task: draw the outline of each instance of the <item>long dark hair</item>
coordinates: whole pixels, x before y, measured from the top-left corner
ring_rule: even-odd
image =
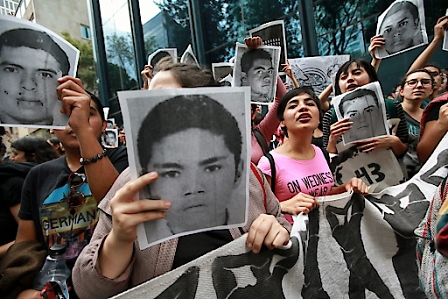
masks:
[[[34,162],[40,164],[56,158],[57,157],[52,147],[49,145],[45,139],[33,136],[27,136],[20,138],[15,141],[11,144],[11,147],[17,150],[25,152],[25,157],[28,162]]]
[[[335,79],[335,85],[334,87],[335,91],[335,95],[339,95],[342,94],[342,93],[339,86],[339,81],[342,74],[347,73],[349,69],[353,63],[356,63],[357,67],[361,67],[365,69],[365,70],[368,74],[370,79],[370,83],[374,82],[379,80],[377,73],[375,69],[368,61],[358,58],[354,59],[352,59],[348,61],[341,66],[336,74]]]

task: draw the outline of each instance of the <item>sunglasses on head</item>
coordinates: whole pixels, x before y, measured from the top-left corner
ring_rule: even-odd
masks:
[[[84,204],[85,202],[86,196],[81,192],[75,189],[81,186],[85,181],[85,177],[83,174],[73,173],[68,177],[68,183],[70,187],[70,192],[66,198],[68,204],[70,209],[73,209],[78,207]]]

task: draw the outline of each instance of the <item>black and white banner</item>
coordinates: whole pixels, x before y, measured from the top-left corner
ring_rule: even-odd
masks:
[[[378,193],[364,196],[354,193],[349,193],[319,198],[320,206],[308,215],[298,215],[291,234],[291,245],[289,249],[265,250],[258,254],[252,254],[245,246],[245,237],[240,238],[192,262],[113,298],[308,298],[426,298],[420,289],[418,278],[415,250],[416,241],[414,231],[423,218],[440,182],[448,174],[448,136],[445,136],[428,161],[412,179],[402,184],[387,188]]]

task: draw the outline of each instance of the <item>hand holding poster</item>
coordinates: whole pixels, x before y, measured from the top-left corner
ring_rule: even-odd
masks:
[[[229,82],[229,80],[231,85],[234,64],[229,62],[222,62],[220,63],[212,63],[212,70],[214,78],[216,81],[221,83],[224,81]]]
[[[10,16],[0,15],[0,63],[2,67],[0,73],[0,91],[2,95],[0,109],[0,123],[5,126],[17,126],[64,129],[68,121],[68,116],[60,112],[61,103],[58,99],[56,89],[59,85],[57,79],[67,75],[75,77],[79,56],[79,51],[57,34],[37,24]]]
[[[136,179],[139,175],[156,171],[159,178],[141,192],[139,200],[165,199],[171,201],[171,207],[166,213],[166,218],[143,223],[137,228],[139,242],[141,249],[176,237],[199,232],[240,226],[245,223],[247,215],[249,151],[247,149],[249,142],[249,122],[245,120],[249,112],[249,88],[203,88],[150,91],[138,91],[118,92],[127,134],[132,142],[127,143],[132,179]]]
[[[373,82],[346,93],[333,98],[333,102],[338,120],[339,121],[349,117],[349,121],[353,123],[352,128],[346,133],[342,137],[344,145],[361,141],[367,140],[374,137],[380,137],[389,135],[387,123],[385,104],[380,85],[378,82]]]
[[[387,10],[380,15],[377,26],[376,34],[382,36],[385,40],[385,45],[380,49],[375,51],[375,56],[381,59],[399,54],[417,47],[428,43],[428,39],[426,31],[423,0],[397,0],[391,4]]]
[[[273,102],[276,92],[276,85],[277,71],[279,63],[280,51],[280,47],[262,46],[256,49],[250,49],[245,45],[237,43],[236,48],[235,60],[233,74],[233,82],[232,86],[251,86],[251,102],[258,104],[268,104]]]
[[[260,37],[263,41],[263,45],[270,46],[277,46],[281,48],[280,58],[280,62],[278,68],[278,72],[282,75],[282,65],[286,63],[287,59],[287,50],[286,37],[284,25],[284,20],[277,20],[270,22],[266,23],[256,28],[249,30],[251,37]]]
[[[448,26],[446,26],[446,28],[444,32],[444,37],[443,41],[442,50],[447,51],[448,51]],[[448,8],[446,11],[446,16],[448,16]],[[447,81],[448,79],[448,78],[446,79]]]

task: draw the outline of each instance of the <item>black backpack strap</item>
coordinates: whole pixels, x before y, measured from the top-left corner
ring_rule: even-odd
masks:
[[[256,129],[252,129],[252,131],[256,139],[262,150],[264,155],[266,155],[270,150],[269,145],[266,140],[262,133],[258,130]]]
[[[323,147],[319,147],[321,150],[327,162],[327,163],[329,167],[331,163],[331,159],[328,151]]]
[[[269,152],[265,154],[266,158],[269,160],[271,171],[271,187],[272,193],[276,194],[275,193],[276,175],[275,161],[272,155]]]

